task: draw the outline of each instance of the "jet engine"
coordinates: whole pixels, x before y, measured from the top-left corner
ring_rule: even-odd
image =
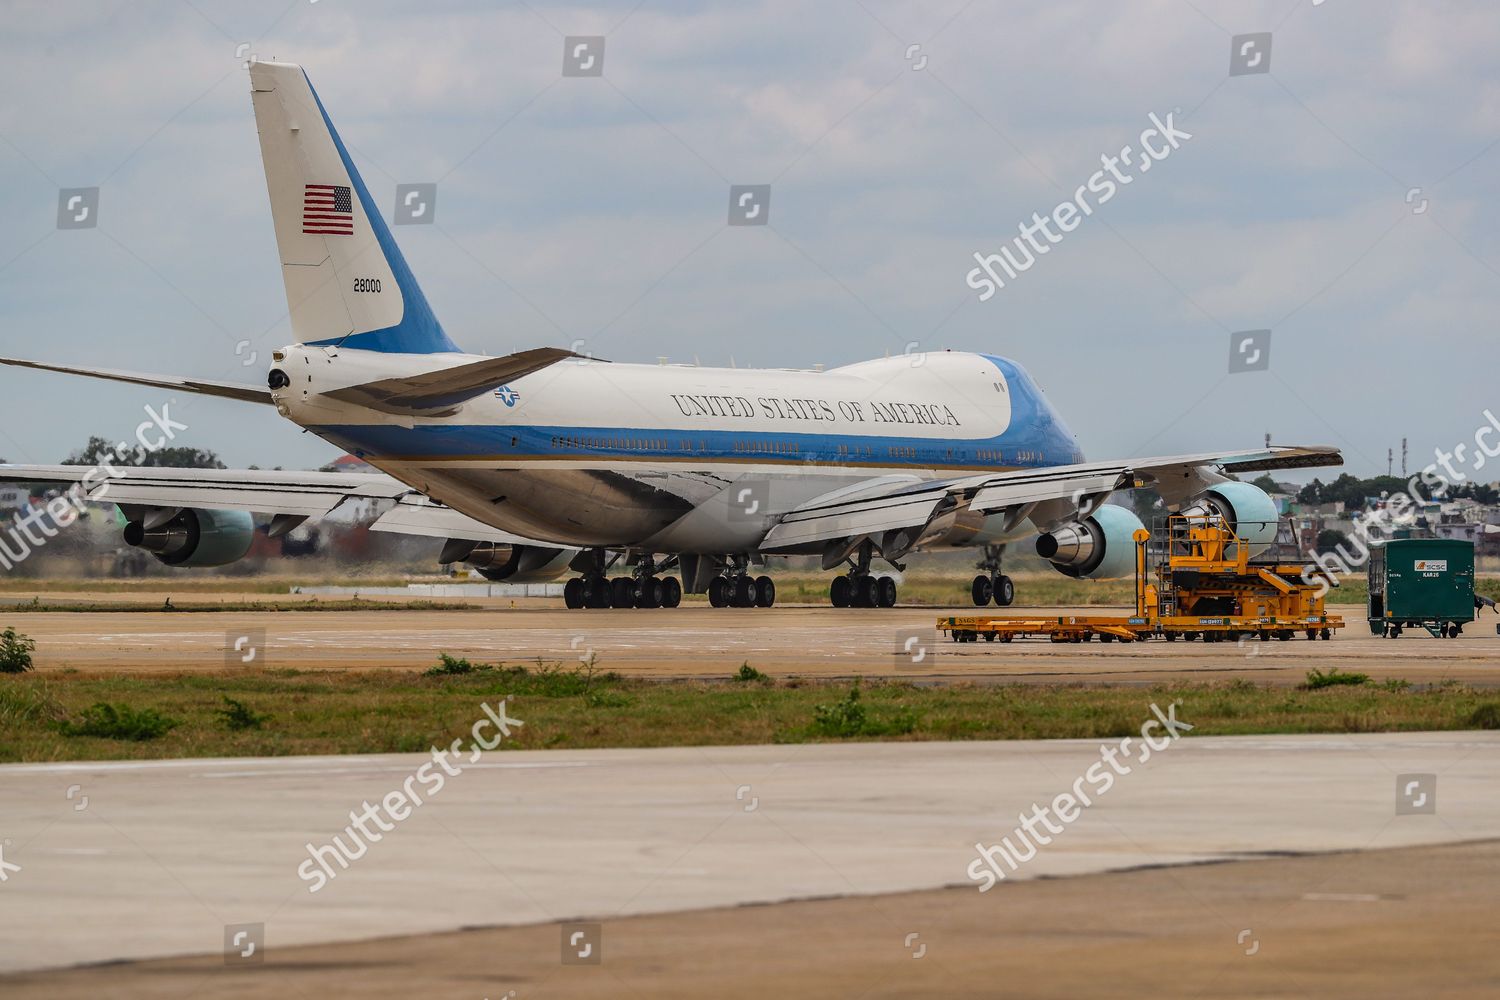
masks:
[[[1036,543],[1036,553],[1051,562],[1058,571],[1070,577],[1088,579],[1115,579],[1131,576],[1135,571],[1135,549],[1134,534],[1145,526],[1131,510],[1113,505],[1103,505],[1085,519],[1065,524],[1040,536]]]
[[[1231,481],[1219,484],[1195,498],[1180,513],[1186,516],[1210,516],[1222,519],[1225,525],[1249,545],[1252,558],[1262,553],[1276,541],[1279,525],[1279,513],[1274,501],[1263,490],[1251,484]]]
[[[464,562],[471,566],[488,580],[518,583],[551,581],[562,573],[576,554],[577,550],[491,542],[473,542],[453,538],[445,546],[439,559],[440,563]]]
[[[150,552],[161,562],[170,566],[193,567],[221,566],[236,562],[247,554],[254,539],[255,531],[251,514],[243,511],[185,509],[173,513],[166,511],[149,511],[124,525],[124,540],[128,545]]]

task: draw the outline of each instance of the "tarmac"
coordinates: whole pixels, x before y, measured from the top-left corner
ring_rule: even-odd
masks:
[[[1008,887],[1003,900],[962,889],[621,918],[599,926],[597,964],[562,964],[560,954],[575,930],[563,924],[478,929],[333,945],[275,949],[261,964],[227,964],[220,954],[0,978],[7,997],[59,1000],[353,996],[402,1000],[413,996],[599,1000],[798,997],[812,1000],[1023,997],[1050,1000],[1107,1000],[1144,996],[1188,1000],[1279,997],[1491,999],[1500,975],[1493,945],[1494,888],[1500,881],[1500,842],[1254,861],[1022,882]]]
[[[1453,679],[1475,686],[1500,687],[1500,638],[1488,613],[1457,640],[1441,640],[1413,631],[1394,641],[1371,635],[1360,607],[1334,607],[1349,624],[1330,641],[1221,643],[1055,644],[1044,641],[956,644],[939,637],[935,625],[943,609],[922,607],[864,610],[799,605],[764,609],[715,609],[702,605],[650,610],[567,610],[554,600],[482,601],[474,610],[79,612],[9,613],[4,620],[37,641],[37,669],[128,673],[216,671],[243,665],[246,646],[255,647],[251,665],[305,669],[419,669],[433,665],[438,651],[486,662],[576,661],[593,655],[603,669],[659,678],[724,677],[746,662],[769,674],[835,677],[888,675],[931,680],[987,680],[1000,682],[1146,684],[1185,678],[1247,678],[1261,683],[1302,683],[1308,670],[1335,668],[1429,684]],[[910,636],[918,636],[933,654],[916,665],[902,647]],[[1107,613],[1107,609],[1046,609],[1049,614]],[[1032,617],[1042,612],[1015,608],[1014,614]]]
[[[831,898],[871,901],[887,935],[922,933],[922,922],[880,899],[949,888],[970,919],[991,913],[995,940],[1022,916],[1015,893],[1033,880],[1261,859],[1422,847],[1485,840],[1500,831],[1500,798],[1494,795],[1500,733],[1186,738],[1133,767],[988,894],[971,881],[978,848],[1012,837],[1022,815],[1074,788],[1101,759],[1099,742],[913,743],[491,753],[459,774],[318,890],[298,870],[313,845],[328,845],[365,801],[380,802],[428,759],[425,755],[6,765],[0,768],[0,835],[7,878],[0,887],[0,973],[206,954],[221,971],[233,927],[252,924],[267,962],[295,948],[581,920],[609,927],[642,917]],[[1289,877],[1310,892],[1403,899],[1372,861],[1362,879],[1333,878],[1338,867]],[[1273,893],[1251,881],[1243,897],[1226,896],[1214,935],[1254,927]],[[680,938],[654,945],[661,963],[702,964],[689,920]],[[241,980],[179,976],[177,989],[150,995],[210,995],[245,987]],[[508,961],[553,972],[562,962],[555,937],[547,955],[496,953],[490,975],[501,975]],[[1145,902],[1120,896],[1113,919],[1146,941]],[[64,981],[45,976],[0,982],[4,996],[39,995]],[[773,965],[818,964],[816,932]],[[503,996],[512,987],[499,979],[471,983],[474,996]],[[1051,932],[1081,945],[1097,932],[1086,923]],[[112,969],[112,997],[138,981],[124,965]],[[347,960],[350,976],[369,978],[380,970],[369,958]],[[1466,885],[1475,890],[1496,868],[1490,856]],[[762,912],[810,915],[806,902]],[[1031,914],[1041,927],[1059,916],[1047,911]],[[1481,900],[1495,914],[1493,880]]]

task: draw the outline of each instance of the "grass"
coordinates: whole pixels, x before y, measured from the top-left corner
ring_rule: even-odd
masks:
[[[509,714],[526,722],[508,749],[740,745],[868,740],[992,740],[1120,737],[1138,731],[1152,705],[1180,701],[1179,716],[1196,727],[1192,736],[1219,735],[1467,730],[1500,726],[1500,706],[1493,695],[1453,683],[1434,686],[1347,684],[1293,690],[1237,681],[1174,683],[1150,687],[977,685],[921,686],[889,680],[815,681],[798,678],[667,682],[622,677],[593,666],[474,664],[425,676],[421,671],[312,671],[272,670],[125,676],[64,672],[0,676],[0,762],[224,756],[420,752],[468,733],[485,703],[509,698]]]
[[[333,580],[251,577],[187,578],[174,576],[134,580],[68,579],[58,580],[0,579],[0,605],[11,601],[12,610],[28,612],[130,612],[134,611],[237,612],[400,610],[479,610],[484,606],[470,601],[337,599],[297,598],[287,594],[293,586],[334,585],[355,587],[402,586],[411,578],[393,577]],[[1018,607],[1121,607],[1133,604],[1134,593],[1131,581],[1078,581],[1049,571],[1017,573]],[[969,588],[975,569],[962,565],[939,568],[931,566],[906,574],[899,593],[902,604],[935,607],[970,607]],[[831,574],[782,569],[770,572],[777,584],[779,604],[826,604]],[[172,593],[170,607],[155,601],[84,602],[59,596],[70,593],[126,595],[143,591]],[[1329,604],[1362,605],[1368,600],[1364,577],[1356,573],[1328,595]],[[1477,592],[1500,601],[1500,577],[1480,577]],[[232,600],[232,595],[283,595],[283,600]],[[683,595],[686,603],[707,603],[704,595]],[[44,604],[39,593],[51,595]]]
[[[343,598],[330,600],[308,599],[196,602],[179,602],[169,598],[163,602],[136,602],[112,601],[103,603],[59,600],[43,603],[38,597],[30,601],[10,604],[8,610],[13,613],[104,612],[158,613],[295,612],[404,611],[477,611],[486,610],[482,604],[459,601],[408,600],[384,600]]]

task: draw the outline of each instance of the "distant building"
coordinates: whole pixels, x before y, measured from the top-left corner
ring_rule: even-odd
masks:
[[[358,457],[349,454],[345,454],[320,470],[334,472],[359,473],[378,472],[376,468]]]

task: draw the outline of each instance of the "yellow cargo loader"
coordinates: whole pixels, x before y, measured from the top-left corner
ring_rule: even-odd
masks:
[[[1289,640],[1300,633],[1310,640],[1331,639],[1334,631],[1345,627],[1343,618],[1326,612],[1325,595],[1334,582],[1301,565],[1252,562],[1250,547],[1213,515],[1174,515],[1166,520],[1165,537],[1152,556],[1152,534],[1144,529],[1136,532],[1135,613],[1129,616],[1073,615],[1050,617],[942,616],[937,627],[957,642],[995,641],[1010,642],[1018,638],[1044,638],[1054,642],[1134,642],[1157,638],[1172,641],[1237,642],[1243,638]]]

